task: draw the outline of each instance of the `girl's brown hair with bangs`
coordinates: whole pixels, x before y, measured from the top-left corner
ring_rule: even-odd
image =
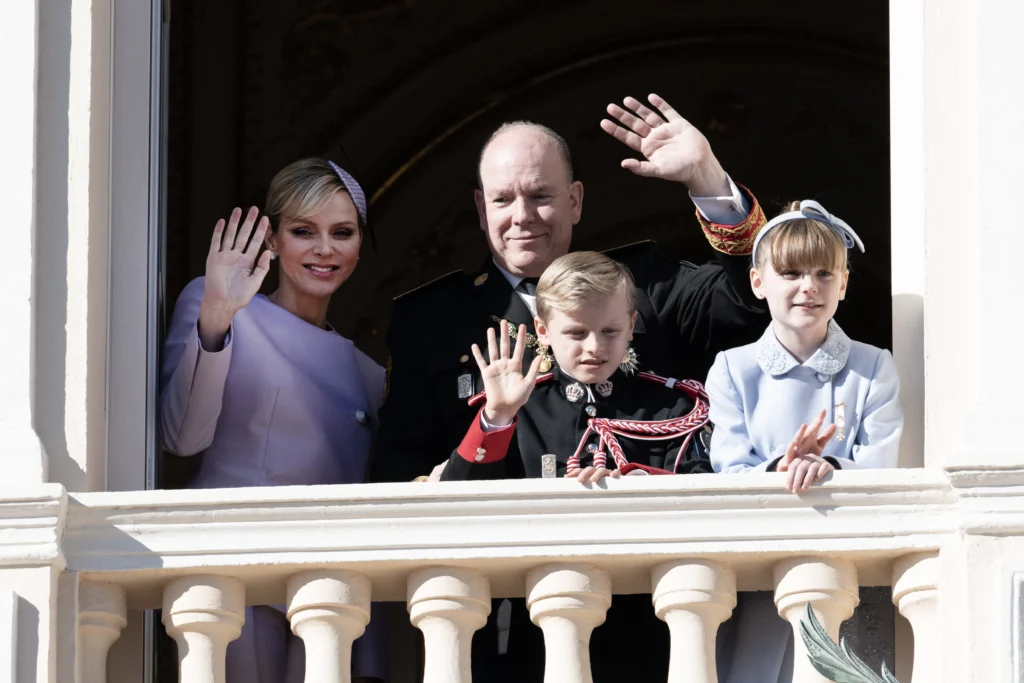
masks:
[[[792,270],[804,270],[812,268],[826,268],[832,271],[843,271],[847,269],[847,248],[842,239],[827,225],[817,220],[802,218],[798,218],[774,227],[758,246],[757,261],[754,268],[762,269],[766,263],[770,263],[775,272],[780,273]],[[783,213],[800,210],[800,202],[791,202],[783,209]]]

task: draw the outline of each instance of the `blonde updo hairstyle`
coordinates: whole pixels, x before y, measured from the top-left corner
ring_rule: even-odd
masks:
[[[567,254],[555,260],[544,272],[537,285],[536,294],[537,315],[543,321],[547,321],[553,310],[564,312],[572,311],[589,302],[614,295],[621,291],[625,292],[630,316],[635,310],[635,287],[633,279],[628,269],[605,255],[591,251],[581,251]]]
[[[778,225],[762,238],[758,246],[754,268],[762,270],[769,262],[776,273],[781,273],[792,270],[799,271],[814,268],[826,268],[834,272],[842,272],[848,270],[847,247],[843,240],[826,224],[817,220],[806,218],[797,218]],[[800,201],[788,203],[781,213],[800,211]]]
[[[305,219],[315,214],[339,191],[349,195],[346,187],[327,161],[320,158],[307,158],[289,164],[275,175],[269,186],[264,210],[270,221],[272,231],[276,232],[283,218],[295,219]],[[360,218],[357,224],[361,234],[363,226]]]

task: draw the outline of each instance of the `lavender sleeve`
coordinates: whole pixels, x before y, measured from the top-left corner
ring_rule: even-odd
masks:
[[[226,379],[232,355],[231,329],[222,349],[215,352],[204,350],[199,342],[197,325],[199,310],[204,288],[203,278],[198,278],[187,285],[177,301],[164,348],[161,377],[160,416],[161,441],[164,449],[181,456],[193,455],[207,448],[212,442],[221,410]]]

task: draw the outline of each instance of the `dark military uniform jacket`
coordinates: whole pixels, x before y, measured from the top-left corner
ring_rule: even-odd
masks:
[[[560,477],[565,475],[569,458],[579,451],[580,467],[590,466],[599,447],[600,435],[587,427],[591,418],[609,418],[620,420],[660,421],[686,416],[694,410],[695,401],[682,390],[617,370],[603,387],[582,384],[557,369],[539,381],[526,404],[518,412],[515,424],[502,428],[484,431],[479,417],[474,419],[460,445],[452,454],[441,478],[445,480],[520,478],[539,478],[545,475]],[[615,437],[627,461],[645,471],[658,470],[682,474],[713,471],[709,460],[696,454],[695,435],[689,440],[681,435],[667,440],[643,440],[620,436]],[[616,465],[606,443],[607,467],[615,470]],[[554,456],[553,461],[542,462],[546,453]],[[683,443],[688,445],[685,453],[678,458]],[[476,403],[482,405],[483,396]]]
[[[490,258],[477,273],[454,273],[396,299],[388,339],[391,354],[388,397],[381,411],[381,428],[371,481],[408,481],[431,472],[432,468],[446,460],[459,443],[478,412],[467,404],[467,397],[483,390],[479,371],[469,349],[475,343],[486,349],[486,330],[505,318],[513,328],[525,323],[534,343],[533,315]],[[749,255],[755,235],[765,223],[764,215],[754,197],[747,195],[752,208],[745,221],[737,226],[723,226],[710,223],[697,214],[707,237],[718,252],[713,262],[700,266],[666,258],[651,241],[612,250],[607,254],[629,268],[637,288],[636,304],[638,313],[632,344],[642,366],[678,378],[705,378],[717,352],[755,341],[770,321],[765,306],[753,296],[749,283]],[[526,351],[524,363],[527,367],[534,357],[534,344]]]

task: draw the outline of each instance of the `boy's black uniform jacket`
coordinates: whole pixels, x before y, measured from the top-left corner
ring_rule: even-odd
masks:
[[[626,420],[660,421],[685,416],[693,410],[694,402],[687,393],[617,370],[610,379],[610,394],[603,398],[596,387],[579,383],[556,368],[550,380],[538,382],[528,401],[518,412],[516,426],[484,433],[478,416],[467,426],[468,432],[459,447],[454,450],[441,477],[444,481],[482,479],[542,478],[542,455],[555,454],[557,464],[555,476],[564,476],[568,459],[575,453],[588,429],[588,420],[593,417]],[[709,460],[695,455],[696,434],[683,457],[676,459],[685,437],[654,441],[616,437],[628,462],[683,474],[713,471]],[[599,433],[592,430],[580,455],[581,468],[591,464],[600,439]],[[581,399],[572,402],[565,391],[573,386],[583,390]],[[616,469],[615,462],[606,446],[607,468]]]
[[[429,473],[457,447],[476,413],[465,398],[483,390],[478,368],[469,350],[474,342],[486,350],[486,330],[505,318],[514,328],[523,323],[531,335],[535,332],[532,313],[489,257],[478,273],[453,273],[396,299],[389,334],[389,394],[381,412],[381,426],[370,481],[408,481]],[[752,294],[749,282],[750,248],[758,230],[764,225],[764,215],[753,196],[747,195],[753,209],[741,226],[718,226],[701,221],[707,237],[719,250],[714,261],[700,267],[664,257],[652,241],[611,250],[607,254],[630,269],[636,285],[637,321],[632,342],[642,367],[652,368],[671,377],[704,379],[718,351],[757,341],[768,323],[767,307]],[[524,363],[527,368],[535,355],[532,347],[526,351]]]
[[[441,480],[513,478],[541,478],[541,456],[548,453],[557,455],[557,477],[565,475],[567,459],[575,453],[591,417],[637,420],[663,420],[689,415],[695,403],[685,392],[616,370],[611,379],[611,394],[602,398],[594,385],[583,385],[555,369],[552,379],[538,383],[526,404],[518,411],[516,424],[496,431],[483,432],[478,415],[474,417],[460,446],[452,453]],[[650,595],[615,595],[605,623],[593,632],[590,649],[594,683],[665,680],[670,646],[666,625],[656,618]],[[499,683],[539,681],[543,680],[544,645],[541,630],[531,623],[524,599],[510,599],[504,607],[508,614],[499,617],[503,600],[494,600],[488,623],[473,638],[473,679]],[[617,436],[628,462],[685,473],[713,472],[709,460],[695,457],[693,442],[676,468],[676,458],[684,437],[663,441],[638,440]],[[582,398],[575,402],[566,396],[566,389],[574,384],[584,388]],[[580,466],[588,466],[594,456],[583,449]],[[592,432],[587,442],[596,446],[599,436]],[[608,452],[608,468],[615,469],[614,460]]]

